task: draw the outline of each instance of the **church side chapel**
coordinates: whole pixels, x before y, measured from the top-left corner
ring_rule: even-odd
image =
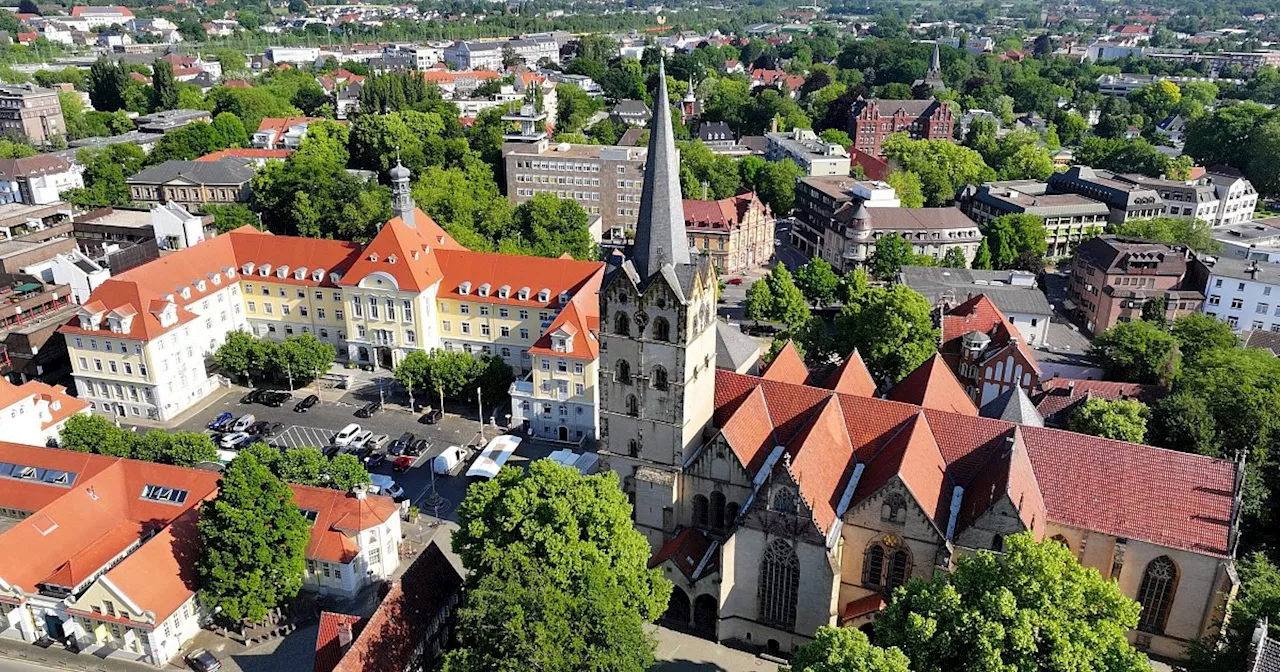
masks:
[[[1182,659],[1187,642],[1210,633],[1237,583],[1233,566],[1242,464],[1045,428],[1022,387],[1015,384],[980,411],[941,354],[930,358],[882,397],[856,350],[834,371],[809,371],[794,346],[785,347],[758,377],[716,368],[716,276],[706,257],[689,253],[669,107],[655,106],[638,227],[631,257],[608,267],[600,292],[601,463],[618,474],[634,506],[634,523],[653,546],[653,561],[675,585],[666,623],[750,650],[790,654],[824,624],[867,629],[900,584],[953,569],[957,557],[982,549],[1001,552],[1005,536],[1024,531],[1065,544],[1082,564],[1095,568],[1143,606],[1140,625],[1129,637],[1142,651]],[[660,67],[657,100],[666,99],[665,71]]]

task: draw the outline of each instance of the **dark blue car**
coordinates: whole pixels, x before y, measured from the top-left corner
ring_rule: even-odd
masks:
[[[234,417],[232,413],[228,412],[223,412],[208,424],[208,428],[214,430],[223,430],[233,421]]]

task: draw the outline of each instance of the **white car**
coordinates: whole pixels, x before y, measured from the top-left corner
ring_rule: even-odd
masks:
[[[333,438],[332,444],[338,446],[346,446],[352,443],[353,440],[361,431],[359,424],[351,423],[338,432]]]
[[[373,432],[368,430],[360,431],[352,437],[348,446],[349,452],[354,452],[363,448],[371,441],[374,436]]]
[[[257,420],[253,414],[245,414],[235,421],[235,423],[228,430],[235,433],[244,432]]]
[[[433,459],[433,469],[435,474],[442,475],[450,474],[460,463],[466,460],[469,455],[467,450],[463,447],[454,445],[449,447]]]
[[[222,436],[219,443],[222,448],[229,449],[236,448],[250,438],[250,435],[244,432],[234,432]]]

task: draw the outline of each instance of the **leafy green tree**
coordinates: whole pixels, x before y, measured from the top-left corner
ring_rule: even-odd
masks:
[[[894,171],[886,178],[886,182],[895,189],[895,194],[899,200],[902,208],[921,208],[925,206],[925,199],[922,182],[918,174],[908,171]]]
[[[812,304],[819,307],[829,305],[835,301],[840,282],[840,278],[836,275],[830,264],[819,257],[814,257],[811,261],[798,269],[794,275],[794,281],[808,301]]]
[[[1102,368],[1109,379],[1152,384],[1175,378],[1180,365],[1180,358],[1175,337],[1149,322],[1138,320],[1120,323],[1095,336],[1087,355]]]
[[[985,238],[981,241],[977,251],[971,264],[971,268],[975,270],[990,270],[992,267],[992,258],[989,242]]]
[[[277,378],[289,378],[295,386],[304,385],[327,371],[336,358],[336,350],[333,345],[319,340],[315,335],[308,333],[290,336],[275,346],[271,362]]]
[[[1069,417],[1067,427],[1070,431],[1110,439],[1135,443],[1143,443],[1146,439],[1148,419],[1150,415],[1150,409],[1140,401],[1122,399],[1110,400],[1097,398],[1088,400]]]
[[[781,668],[782,672],[908,672],[910,668],[908,658],[897,648],[882,649],[871,644],[865,633],[858,629],[841,627],[820,626],[813,639],[798,649],[790,667]]]
[[[514,371],[502,358],[496,355],[487,355],[481,358],[481,369],[475,380],[475,386],[480,388],[487,407],[492,408],[508,399],[511,384],[515,381]]]
[[[1250,155],[1245,171],[1251,181],[1260,193],[1270,195],[1280,194],[1280,166],[1276,165],[1280,158],[1280,121],[1272,118],[1253,130],[1250,147]]]
[[[274,469],[277,476],[285,482],[320,487],[327,486],[324,477],[328,471],[329,462],[318,447],[295,447],[285,450],[275,462]]]
[[[936,352],[939,336],[930,314],[931,306],[926,298],[905,285],[896,284],[889,287],[868,287],[850,294],[835,321],[835,338],[839,352],[847,353],[857,348],[871,373],[878,379],[896,383],[924,362]]]
[[[218,459],[217,449],[208,435],[198,432],[179,432],[171,433],[161,430],[150,430],[140,437],[125,437],[134,439],[130,457],[139,460],[190,467],[202,462],[212,462]]]
[[[585,210],[574,200],[559,198],[555,195],[543,192],[517,206],[512,213],[512,227],[498,245],[499,252],[526,254],[547,257],[559,257],[567,253],[575,259],[591,260],[596,257],[598,247],[592,237],[589,227],[589,218]]]
[[[204,122],[194,122],[166,134],[157,141],[147,159],[148,165],[157,165],[170,160],[191,160],[227,147],[222,142],[222,136],[211,124]]]
[[[1007,269],[1012,267],[1019,256],[1025,253],[1030,253],[1042,257],[1047,250],[1047,236],[1043,218],[1037,215],[1021,213],[1001,215],[987,224],[985,238],[988,243],[994,267],[998,269]]]
[[[294,503],[291,490],[252,455],[242,453],[228,465],[219,481],[219,496],[202,504],[198,526],[201,548],[197,564],[197,580],[204,603],[223,620],[233,623],[260,623],[270,610],[296,595],[301,588],[305,571],[305,551],[311,527]]]
[[[756,157],[749,157],[740,163],[740,169],[745,170],[743,183],[759,195],[762,201],[767,205],[775,216],[782,217],[790,214],[794,205],[796,184],[800,178],[804,176],[804,172],[790,159],[766,162]],[[745,168],[752,158],[760,163],[752,162],[753,169]],[[750,173],[751,179],[745,177]]]
[[[494,479],[471,486],[459,509],[460,529],[454,534],[453,545],[468,573],[464,602],[458,614],[459,647],[445,655],[445,672],[537,669],[566,672],[591,669],[642,672],[652,666],[656,642],[645,632],[645,624],[656,620],[666,608],[672,588],[659,569],[648,569],[649,545],[632,525],[630,507],[613,472],[587,477],[547,460],[535,460],[527,470],[505,469]]]
[[[169,61],[157,59],[153,64],[151,98],[151,106],[154,111],[163,111],[176,109],[178,105],[178,88],[172,65]]]
[[[1175,320],[1169,330],[1177,341],[1179,349],[1187,362],[1194,361],[1202,354],[1219,349],[1230,349],[1238,347],[1240,342],[1228,324],[1214,317],[1201,313],[1191,313]]]
[[[557,126],[556,130],[558,135],[582,130],[590,117],[603,108],[603,104],[590,96],[579,87],[569,84],[561,84],[556,87],[557,108],[556,112]]]
[[[964,269],[967,264],[963,250],[959,247],[952,246],[948,249],[943,258],[940,264],[942,267]]]
[[[83,176],[86,187],[64,191],[63,197],[80,208],[91,208],[127,205],[131,203],[131,195],[126,180],[141,169],[146,156],[139,147],[131,143],[115,143],[101,149],[82,149],[77,154],[77,162],[85,168]]]
[[[867,268],[873,276],[881,280],[888,281],[894,280],[902,266],[911,264],[916,255],[912,246],[905,238],[895,233],[880,238],[875,241],[875,249],[867,261]]]
[[[93,414],[89,415],[77,414],[67,419],[59,433],[59,442],[61,448],[81,452],[88,452],[121,457],[129,457],[131,453],[132,436],[128,435],[104,415]]]
[[[30,156],[34,156],[39,152],[33,147],[24,143],[5,138],[0,138],[0,158],[25,158]]]
[[[688,199],[703,199],[702,186],[707,185],[707,198],[713,200],[728,198],[740,191],[741,179],[736,162],[732,157],[721,154],[715,154],[699,140],[680,144],[680,170],[683,196]]]
[[[478,160],[466,161],[462,168],[428,167],[413,188],[414,199],[418,206],[468,249],[491,252],[510,229],[510,206],[499,190],[489,166]]]
[[[1074,159],[1076,163],[1119,173],[1138,173],[1149,176],[1158,177],[1166,172],[1170,159],[1157,148],[1144,139],[1105,138],[1094,136],[1088,136],[1082,139],[1081,146],[1074,151]]]
[[[94,109],[107,112],[112,112],[125,108],[125,92],[129,85],[128,70],[110,61],[105,55],[99,57],[90,68],[86,86]]]
[[[254,369],[261,369],[267,364],[260,339],[247,332],[237,330],[228,333],[225,342],[216,349],[212,360],[222,371],[235,375],[244,375],[246,384],[251,384],[250,371]]]
[[[758,280],[751,284],[746,293],[744,309],[746,317],[755,321],[768,320],[772,314],[773,298],[768,282]]]
[[[230,112],[240,119],[247,130],[256,131],[264,117],[279,117],[298,116],[302,113],[286,99],[281,98],[263,87],[241,88],[231,88],[220,86],[211,90],[208,95],[213,104],[213,111],[215,116],[224,112]]]
[[[1169,243],[1182,244],[1202,253],[1217,253],[1221,248],[1220,243],[1213,239],[1211,227],[1206,221],[1193,218],[1169,217],[1158,217],[1149,219],[1137,219],[1118,224],[1107,224],[1106,232],[1114,234],[1148,239]]]
[[[1154,119],[1161,119],[1168,115],[1182,100],[1182,91],[1176,83],[1166,80],[1159,80],[1130,93],[1128,97],[1130,101],[1142,108],[1148,116]]]
[[[441,389],[447,398],[458,400],[470,400],[473,396],[477,381],[484,372],[484,363],[469,353],[458,351],[447,351],[437,350],[430,353],[415,351],[406,356],[396,368],[393,374],[402,385],[411,390],[424,390],[435,396]]]
[[[202,209],[205,214],[213,215],[215,228],[218,234],[222,234],[246,226],[262,229],[262,224],[257,214],[252,211],[247,205],[235,203],[237,204],[212,204],[204,205]]]
[[[1163,399],[1152,408],[1151,427],[1151,442],[1155,445],[1184,452],[1211,455],[1217,452],[1215,420],[1205,399],[1190,392],[1178,392]]]
[[[329,487],[349,493],[355,485],[368,485],[371,481],[370,476],[361,462],[355,455],[348,453],[343,453],[333,457],[327,466],[326,473],[328,477],[326,481]]]
[[[768,294],[771,298],[768,319],[794,327],[807,323],[811,316],[808,302],[800,288],[796,285],[793,277],[784,264],[778,263],[771,269],[770,273],[759,281],[768,284]]]
[[[1253,155],[1254,131],[1262,127],[1264,118],[1269,114],[1268,109],[1260,104],[1246,101],[1235,105],[1226,105],[1193,120],[1189,126],[1184,151],[1203,165],[1227,165],[1243,170],[1247,169]]]
[[[1115,582],[1104,580],[1096,569],[1084,567],[1064,545],[1051,541],[1037,543],[1029,532],[1005,537],[1003,555],[981,550],[958,559],[954,572],[936,574],[932,581],[916,579],[900,590],[875,624],[877,644],[901,648],[917,672],[1042,669],[1045,661],[1054,661],[1052,667],[1060,669],[1136,672],[1150,670],[1148,661],[1126,640],[1126,633],[1137,626],[1141,607],[1121,593]]]
[[[243,123],[235,114],[228,112],[221,112],[212,120],[212,127],[219,139],[219,143],[223,148],[240,147],[247,147],[249,143],[248,134]]]
[[[882,146],[885,158],[893,163],[902,170],[913,172],[919,176],[927,205],[940,208],[953,202],[958,189],[968,184],[977,184],[995,179],[995,173],[984,161],[978,152],[946,140],[912,140],[904,133],[895,133],[885,140]]]

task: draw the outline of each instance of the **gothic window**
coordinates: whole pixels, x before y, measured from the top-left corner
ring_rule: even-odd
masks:
[[[630,336],[630,321],[628,315],[624,312],[619,312],[615,315],[614,326],[614,334],[625,336]]]
[[[723,493],[719,492],[713,492],[710,497],[710,513],[711,525],[717,529],[723,529],[725,525],[725,497]]]
[[[726,505],[725,520],[727,526],[732,526],[738,517],[740,510],[740,505],[735,502],[731,502]]]
[[[906,580],[910,573],[910,555],[905,548],[900,548],[895,551],[892,554],[885,585],[887,592],[891,594],[897,587],[905,584]]]
[[[1163,632],[1178,583],[1177,568],[1168,556],[1159,556],[1147,565],[1137,596],[1137,600],[1143,608],[1138,626],[1140,630],[1157,633]]]
[[[628,452],[631,457],[638,457],[641,449],[639,441],[635,439],[630,439],[628,445]]]
[[[879,587],[882,583],[882,578],[884,567],[884,548],[878,543],[870,546],[865,552],[863,566],[863,584],[870,587]]]
[[[700,494],[693,497],[693,525],[704,527],[708,525],[709,516],[708,513],[708,499],[704,496]]]
[[[670,342],[670,327],[668,322],[665,318],[659,317],[654,319],[652,330],[653,339],[659,341]]]
[[[628,395],[626,402],[626,413],[631,416],[635,417],[638,416],[638,401],[636,395]]]
[[[651,380],[653,387],[656,389],[664,391],[668,389],[668,379],[666,369],[660,366],[656,366],[653,370]]]
[[[760,620],[765,623],[789,630],[793,628],[795,623],[799,576],[799,562],[794,548],[784,539],[775,539],[770,543],[765,552],[761,566],[759,601]]]
[[[771,509],[778,512],[794,514],[796,512],[795,497],[794,493],[787,487],[779,487],[773,491],[773,499]]]
[[[625,360],[620,360],[616,363],[615,370],[615,379],[622,384],[631,384],[631,373],[629,363]]]
[[[882,521],[888,522],[899,523],[904,522],[906,507],[906,499],[901,493],[889,493],[884,499],[882,505]]]

